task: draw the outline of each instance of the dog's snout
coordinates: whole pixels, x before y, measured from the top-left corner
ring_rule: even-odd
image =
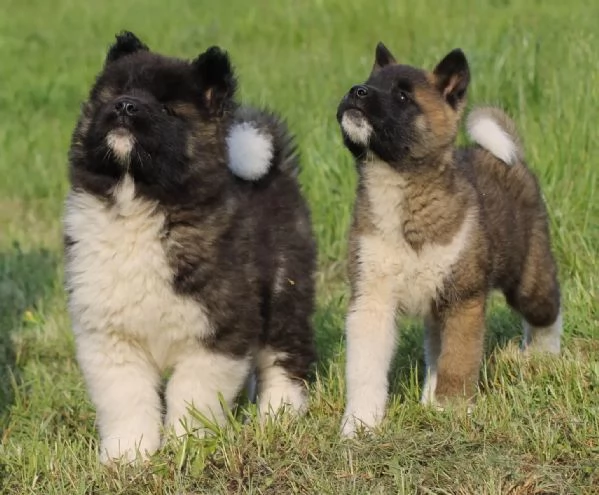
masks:
[[[362,85],[355,85],[357,86],[353,86],[350,90],[350,94],[355,97],[359,98],[363,98],[367,96],[368,94],[368,89],[366,86]]]
[[[138,112],[139,107],[137,103],[133,99],[129,98],[120,98],[114,103],[114,107],[115,113],[119,116],[132,116]]]

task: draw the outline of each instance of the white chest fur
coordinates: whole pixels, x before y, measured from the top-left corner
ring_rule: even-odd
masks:
[[[404,239],[402,225],[402,212],[405,199],[406,180],[382,161],[367,164],[364,171],[364,178],[370,206],[370,217],[377,232],[361,236],[359,242],[360,270],[371,280],[379,277],[390,278],[399,312],[414,316],[423,316],[428,313],[432,301],[436,296],[467,243],[473,220],[471,216],[467,216],[451,242],[447,244],[426,244],[419,251],[415,251]]]
[[[71,192],[67,200],[64,222],[65,232],[75,243],[70,250],[66,263],[67,284],[70,290],[69,307],[76,334],[99,332],[134,341],[150,353],[158,366],[162,368],[169,366],[172,357],[192,341],[206,335],[210,330],[209,322],[201,305],[190,298],[174,294],[171,284],[173,274],[167,262],[161,237],[165,217],[156,210],[156,204],[134,197],[134,183],[127,177],[115,191],[115,204],[109,205],[84,192]]]

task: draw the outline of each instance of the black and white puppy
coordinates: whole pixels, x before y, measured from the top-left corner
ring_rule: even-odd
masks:
[[[117,36],[74,129],[70,154],[70,190],[65,206],[64,227],[68,303],[77,344],[77,357],[97,412],[101,460],[144,458],[160,447],[162,424],[180,434],[196,427],[189,414],[189,405],[219,421],[224,418],[219,395],[231,406],[255,366],[258,380],[259,410],[262,415],[286,405],[301,413],[307,404],[304,383],[315,357],[311,319],[314,301],[315,248],[309,211],[296,178],[298,160],[293,142],[284,125],[272,114],[239,106],[235,101],[236,80],[228,55],[214,46],[191,62],[153,53],[134,34],[127,32]],[[166,413],[165,418],[159,392],[165,372],[171,372],[164,394]]]

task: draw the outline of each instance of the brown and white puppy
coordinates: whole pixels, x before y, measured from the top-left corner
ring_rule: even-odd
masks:
[[[421,402],[439,405],[454,397],[473,398],[482,358],[486,299],[492,289],[502,290],[508,302],[525,319],[524,347],[559,353],[561,332],[560,293],[550,242],[546,210],[536,178],[526,165],[524,155],[514,124],[497,108],[478,108],[468,115],[467,127],[475,145],[457,149],[455,144],[470,77],[466,57],[459,48],[451,52],[430,72],[398,63],[382,43],[377,46],[373,70],[366,82],[351,88],[339,105],[337,114],[345,144],[356,159],[359,180],[350,237],[350,273],[352,294],[347,320],[347,403],[341,431],[352,436],[360,425],[375,427],[384,415],[388,386],[387,377],[396,342],[395,315],[422,317],[426,323],[426,376]]]

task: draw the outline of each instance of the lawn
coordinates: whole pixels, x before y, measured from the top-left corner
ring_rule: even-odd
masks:
[[[0,493],[16,494],[365,493],[482,494],[599,493],[599,190],[599,60],[598,1],[483,0],[358,2],[349,0],[159,1],[0,0],[0,334]],[[193,439],[169,445],[146,466],[112,471],[98,466],[94,415],[76,363],[62,286],[61,211],[66,191],[67,149],[80,105],[116,31],[127,27],[158,51],[191,58],[213,43],[228,49],[239,71],[242,101],[268,105],[282,113],[297,136],[302,155],[302,184],[312,207],[320,254],[316,323],[319,358],[307,416],[297,422],[287,417],[262,427],[253,419],[244,423],[244,413],[256,414],[252,405],[243,404],[226,428],[204,443]],[[367,76],[378,40],[384,40],[400,61],[430,68],[452,48],[461,47],[469,58],[473,76],[469,103],[500,103],[515,119],[524,138],[529,164],[537,171],[549,206],[553,239],[563,286],[565,329],[563,357],[523,359],[515,350],[520,340],[520,321],[496,298],[490,308],[486,358],[478,406],[470,417],[458,410],[439,412],[424,409],[417,403],[422,373],[422,326],[416,321],[401,328],[388,418],[377,437],[342,442],[337,434],[343,406],[344,314],[347,305],[346,240],[356,179],[350,155],[343,149],[335,117],[336,104],[347,89]]]

